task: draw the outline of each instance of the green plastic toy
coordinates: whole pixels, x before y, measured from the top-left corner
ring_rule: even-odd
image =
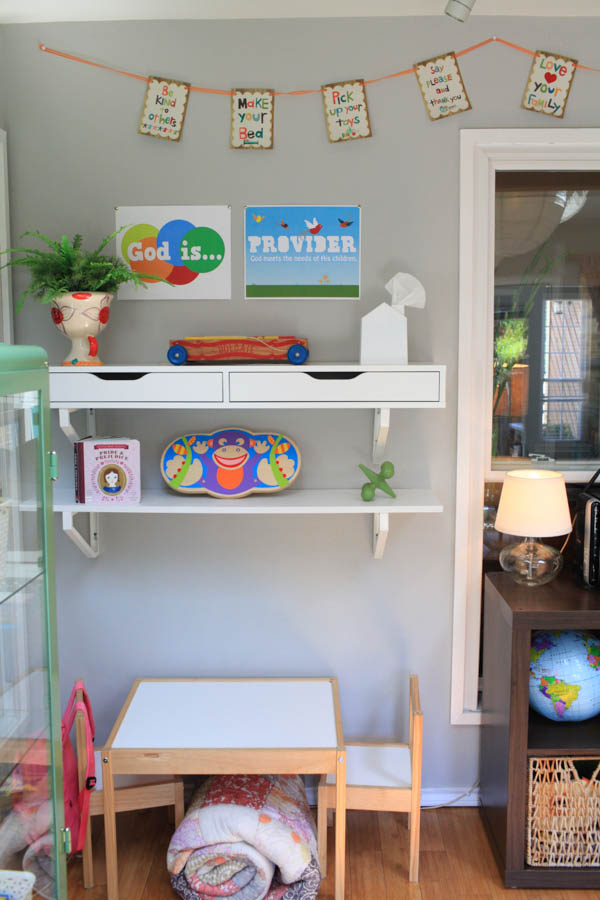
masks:
[[[378,474],[364,465],[359,463],[360,470],[368,477],[369,481],[362,486],[361,495],[363,501],[372,501],[375,496],[376,489],[379,489],[388,495],[394,498],[396,497],[394,490],[387,484],[387,480],[393,477],[395,472],[394,466],[389,460],[382,463]]]

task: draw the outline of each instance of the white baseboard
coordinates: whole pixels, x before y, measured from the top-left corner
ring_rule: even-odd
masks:
[[[469,787],[463,788],[458,787],[456,788],[430,788],[422,789],[421,796],[421,800],[422,808],[450,805],[454,806],[475,807],[479,805],[479,789],[476,788],[453,804],[452,801],[469,791]],[[307,785],[307,795],[308,801],[311,806],[317,806],[317,789],[316,785]]]
[[[422,789],[421,796],[421,802],[422,808],[445,805],[469,807],[475,807],[479,806],[479,788],[476,788],[467,793],[471,789],[467,788],[438,788]],[[455,798],[459,797],[463,794],[467,794],[455,803],[451,803]]]

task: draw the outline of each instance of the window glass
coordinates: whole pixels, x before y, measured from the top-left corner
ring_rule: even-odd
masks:
[[[596,173],[509,172],[496,174],[496,220],[493,382],[492,469],[501,470],[529,464],[564,470],[593,469],[600,465],[600,232],[600,176]]]
[[[47,900],[55,900],[58,894],[55,866],[55,827],[53,797],[52,749],[50,727],[49,665],[43,522],[40,416],[40,392],[32,390],[0,396],[0,816],[0,854],[3,865],[35,873],[35,893]]]

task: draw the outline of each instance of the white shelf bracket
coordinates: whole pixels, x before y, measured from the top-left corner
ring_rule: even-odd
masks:
[[[381,460],[386,446],[390,425],[390,408],[375,408],[374,414],[372,458],[374,462]]]
[[[67,438],[73,443],[81,439],[82,437],[72,423],[71,418],[72,413],[78,412],[80,408],[59,408],[59,426]],[[83,437],[96,435],[96,420],[95,409],[86,409],[86,430]]]
[[[90,538],[88,542],[79,531],[75,528],[74,521],[74,513],[70,511],[63,511],[62,516],[62,527],[65,534],[87,558],[97,558],[99,555],[99,516],[97,512],[89,512],[89,526]]]
[[[382,559],[389,534],[389,513],[373,513],[373,555],[375,559]]]

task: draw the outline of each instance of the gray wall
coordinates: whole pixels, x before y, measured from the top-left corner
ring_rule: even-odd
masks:
[[[411,272],[426,284],[426,310],[409,312],[409,360],[448,365],[448,405],[445,411],[394,411],[388,455],[396,463],[398,486],[431,486],[444,504],[444,515],[394,517],[386,557],[378,563],[370,557],[370,517],[165,517],[113,515],[102,520],[102,555],[98,561],[85,560],[57,528],[57,575],[63,696],[75,675],[86,677],[103,740],[133,678],[140,675],[333,674],[339,677],[346,735],[384,737],[405,733],[407,674],[420,673],[425,717],[424,787],[468,787],[477,776],[477,730],[449,725],[455,468],[458,307],[458,133],[461,128],[594,126],[597,122],[597,75],[578,71],[563,124],[519,108],[531,58],[497,44],[459,61],[474,110],[443,122],[429,122],[413,76],[385,81],[367,89],[374,138],[339,147],[327,142],[320,96],[276,99],[275,151],[245,154],[228,149],[228,103],[224,97],[192,95],[181,144],[172,145],[136,135],[144,88],[139,82],[39,53],[37,42],[141,73],[160,74],[211,87],[271,86],[281,90],[314,87],[343,77],[378,77],[450,49],[458,50],[495,33],[516,43],[559,51],[593,65],[597,57],[599,20],[473,18],[463,27],[441,15],[437,18],[8,26],[3,30],[4,80],[0,123],[8,129],[13,241],[27,228],[57,235],[79,231],[94,241],[113,228],[115,205],[232,203],[234,296],[230,302],[134,301],[117,303],[100,347],[106,362],[162,362],[169,337],[192,333],[297,333],[309,336],[313,361],[351,361],[357,359],[360,316],[385,298],[384,282],[398,270]],[[362,301],[243,301],[242,296],[242,210],[245,203],[361,203],[364,215]],[[163,445],[183,430],[217,427],[227,421],[290,432],[303,448],[302,487],[361,485],[357,463],[369,459],[371,415],[366,411],[220,413],[100,413],[100,431],[142,438],[144,485],[158,484],[158,458]],[[44,309],[31,302],[16,319],[17,340],[47,346],[52,363],[60,362],[66,346]],[[72,479],[70,446],[57,432],[63,483]]]

